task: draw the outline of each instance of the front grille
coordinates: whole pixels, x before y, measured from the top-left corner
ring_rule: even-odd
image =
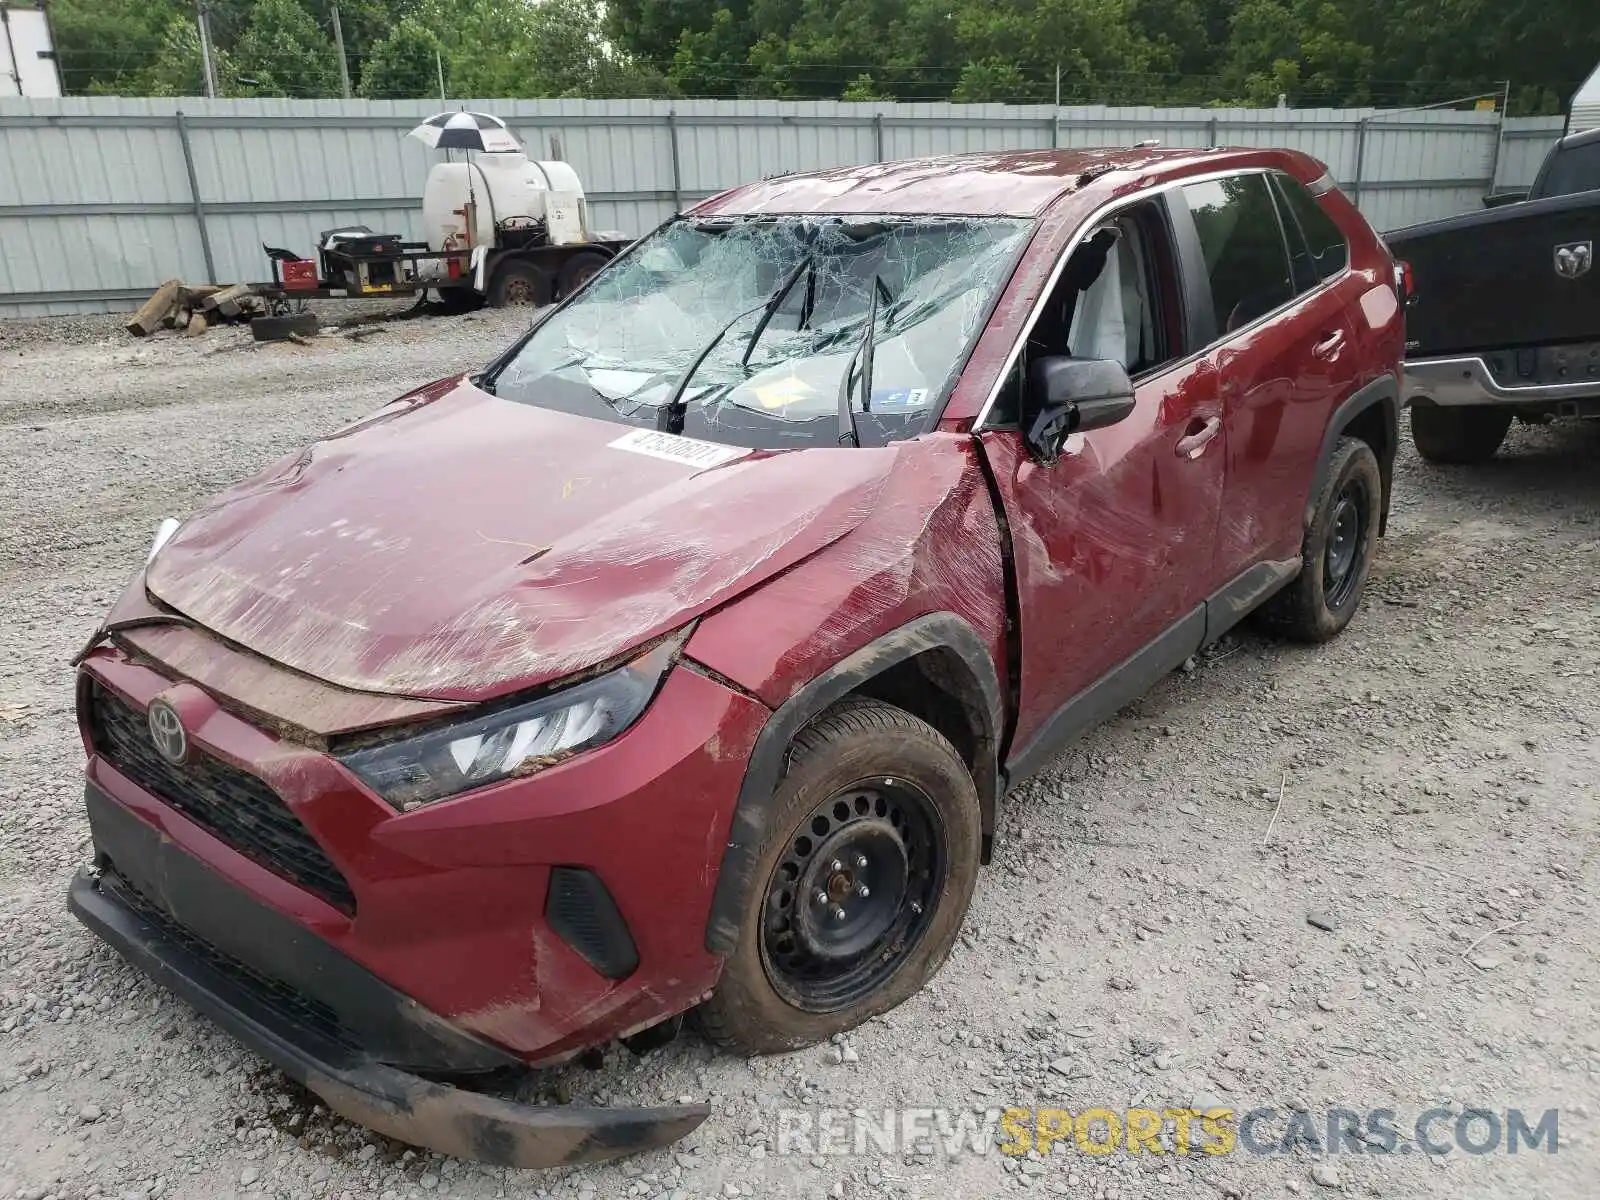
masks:
[[[355,1039],[335,1012],[326,1005],[283,982],[264,974],[205,941],[137,890],[126,878],[115,872],[114,864],[108,864],[108,869],[103,872],[100,887],[111,890],[120,901],[146,921],[159,929],[165,938],[248,992],[264,1005],[299,1029],[308,1029],[326,1039],[347,1047],[355,1046]]]
[[[89,727],[96,752],[128,777],[254,861],[347,913],[355,912],[355,898],[346,879],[282,799],[262,780],[193,746],[186,762],[176,766],[156,752],[145,715],[94,679],[88,682]]]

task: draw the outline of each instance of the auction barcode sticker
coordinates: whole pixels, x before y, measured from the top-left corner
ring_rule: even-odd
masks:
[[[698,467],[712,467],[743,456],[750,452],[745,448],[725,446],[656,430],[636,429],[609,443],[609,447]]]

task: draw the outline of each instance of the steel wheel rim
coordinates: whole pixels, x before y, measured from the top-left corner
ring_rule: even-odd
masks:
[[[805,1011],[824,1013],[847,1008],[871,996],[894,974],[927,932],[946,870],[943,828],[931,798],[907,781],[883,778],[845,788],[814,808],[794,830],[770,878],[760,913],[760,954],[767,979],[785,1001]]]
[[[507,280],[504,294],[505,306],[526,306],[535,303],[535,285],[533,280],[518,277]]]
[[[1366,495],[1358,482],[1353,480],[1346,483],[1337,496],[1329,524],[1329,529],[1324,555],[1324,593],[1329,606],[1336,609],[1349,599],[1359,576],[1366,538]]]

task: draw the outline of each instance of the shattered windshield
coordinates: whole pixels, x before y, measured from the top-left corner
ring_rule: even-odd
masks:
[[[1032,225],[1027,220],[954,217],[741,216],[679,219],[645,240],[604,272],[576,301],[547,318],[493,382],[495,394],[516,400],[737,445],[768,448],[839,444],[842,420],[860,445],[878,445],[923,431],[940,407]]]

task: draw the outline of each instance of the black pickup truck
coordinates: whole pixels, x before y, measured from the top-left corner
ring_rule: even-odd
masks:
[[[1410,408],[1413,441],[1422,457],[1437,462],[1479,462],[1494,456],[1514,418],[1541,423],[1557,416],[1600,416],[1600,270],[1595,270],[1595,243],[1600,240],[1600,129],[1562,138],[1547,156],[1526,200],[1411,227],[1386,235],[1390,248],[1410,278],[1411,298],[1407,313],[1406,402]]]

